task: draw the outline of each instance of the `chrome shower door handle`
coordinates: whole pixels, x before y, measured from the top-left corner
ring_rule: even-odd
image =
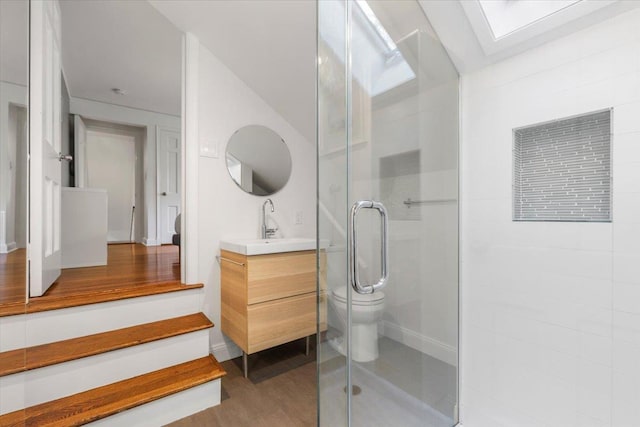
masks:
[[[349,257],[351,273],[350,275],[352,288],[360,294],[370,294],[386,285],[388,278],[388,215],[385,206],[380,202],[369,200],[355,202],[350,211],[349,232]],[[358,258],[357,223],[357,218],[358,212],[362,209],[374,209],[379,212],[381,219],[381,277],[376,283],[370,284],[361,284],[359,275]]]

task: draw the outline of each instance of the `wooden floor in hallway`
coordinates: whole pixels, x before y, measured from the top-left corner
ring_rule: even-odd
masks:
[[[170,424],[169,427],[242,427],[246,426],[259,427],[294,427],[315,426],[317,422],[317,402],[315,350],[308,356],[304,356],[304,340],[300,340],[252,355],[249,360],[249,378],[245,379],[242,374],[241,357],[221,363],[228,375],[222,379],[222,401],[220,405],[206,410]]]
[[[46,293],[47,296],[66,296],[83,292],[93,292],[110,290],[123,285],[132,287],[165,282],[180,282],[180,276],[179,251],[177,246],[170,245],[156,246],[145,246],[138,243],[133,244],[112,244],[108,245],[107,265],[103,266],[78,268],[70,268],[62,269],[60,276]]]
[[[25,309],[24,305],[26,300],[26,249],[19,249],[7,254],[0,254],[0,316],[19,314],[23,313]]]
[[[30,298],[27,308],[28,313],[76,306],[177,291],[203,286],[202,284],[188,285],[181,284],[180,275],[179,250],[177,246],[170,245],[156,246],[147,246],[137,244],[108,244],[107,266],[62,269],[60,276],[43,296]]]

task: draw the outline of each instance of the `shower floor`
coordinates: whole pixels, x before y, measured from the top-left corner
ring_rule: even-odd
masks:
[[[379,426],[397,425],[400,419],[403,426],[449,427],[455,425],[453,415],[455,410],[457,377],[455,367],[388,338],[382,336],[379,341],[380,356],[376,361],[364,363],[353,363],[352,379],[353,385],[358,386],[362,392],[353,396],[353,419],[357,421],[356,425]],[[323,425],[341,425],[344,421],[345,381],[345,358],[328,345],[323,345],[321,353],[320,380],[321,419]]]

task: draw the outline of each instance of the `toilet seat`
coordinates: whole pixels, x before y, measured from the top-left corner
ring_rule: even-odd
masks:
[[[385,297],[384,293],[380,291],[377,291],[371,294],[362,294],[355,292],[352,293],[352,304],[365,306],[374,305],[382,303]],[[347,302],[347,292],[348,288],[346,286],[342,286],[332,291],[333,296],[340,302],[345,303]]]

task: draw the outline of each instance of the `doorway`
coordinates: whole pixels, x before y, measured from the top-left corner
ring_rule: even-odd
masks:
[[[75,140],[79,142],[76,148],[76,164],[84,166],[75,170],[76,179],[86,187],[106,190],[108,200],[107,217],[107,243],[141,242],[142,238],[144,203],[143,167],[142,163],[143,153],[144,129],[105,122],[85,119],[85,135]]]
[[[157,277],[165,268],[171,272],[171,280],[179,280],[181,266],[178,260],[179,246],[175,244],[160,249],[163,240],[159,234],[159,177],[163,167],[158,164],[158,128],[179,130],[181,126],[181,32],[146,2],[113,3],[109,2],[51,2],[46,5],[52,10],[52,19],[33,27],[32,40],[55,36],[55,51],[44,65],[32,68],[31,79],[51,81],[50,85],[34,92],[43,103],[35,106],[33,117],[43,112],[53,117],[41,123],[32,119],[30,126],[32,141],[43,140],[43,150],[31,152],[31,205],[30,228],[32,238],[36,243],[34,259],[30,266],[30,293],[32,297],[46,296],[47,289],[55,283],[65,283],[68,268],[107,268],[124,253],[111,251],[111,245],[125,243],[129,245],[127,265],[149,267],[141,274]],[[140,33],[137,20],[123,22],[119,17],[134,14],[154,23],[152,33]],[[158,252],[171,254],[170,258],[162,258],[166,264],[142,263],[137,257],[152,259]],[[56,159],[49,176],[39,177],[41,162]],[[119,28],[119,37],[112,37],[115,26]],[[46,237],[40,247],[39,235]],[[179,138],[174,147],[181,150]],[[87,22],[93,30],[86,32]],[[173,227],[170,234],[179,234]],[[108,281],[108,276],[96,279]],[[174,175],[182,172],[176,168]]]

